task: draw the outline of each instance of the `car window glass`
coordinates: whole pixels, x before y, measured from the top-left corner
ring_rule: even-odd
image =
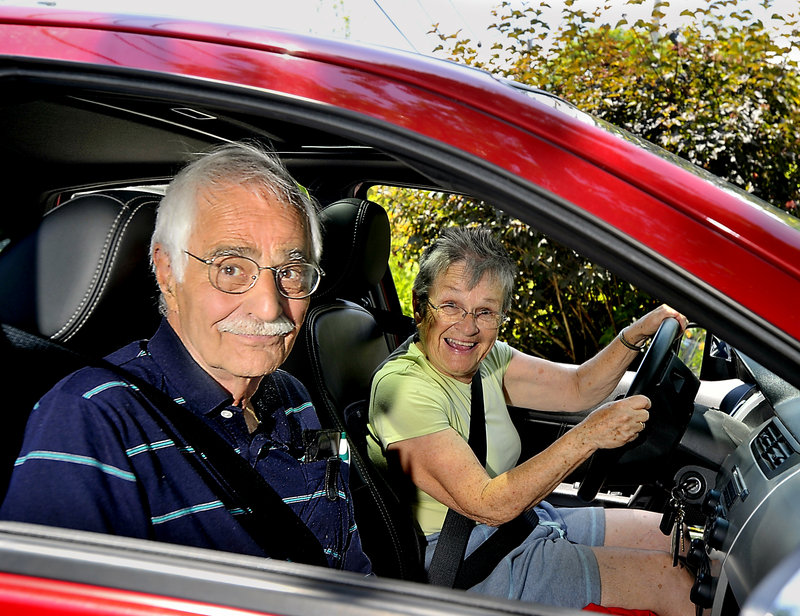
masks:
[[[701,373],[702,361],[706,339],[706,330],[694,326],[686,329],[681,340],[678,352],[679,357],[692,371],[699,378]]]
[[[580,246],[568,247],[560,244],[523,222],[505,214],[488,203],[459,194],[386,185],[374,185],[367,191],[367,198],[380,204],[388,213],[392,230],[390,267],[404,314],[412,315],[411,288],[418,269],[417,264],[422,249],[446,226],[480,224],[488,227],[504,242],[519,270],[507,315],[510,319],[500,327],[499,337],[524,352],[568,363],[580,363],[591,357],[610,342],[622,328],[661,302],[579,254]]]

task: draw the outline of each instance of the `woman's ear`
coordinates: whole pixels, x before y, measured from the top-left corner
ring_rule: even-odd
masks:
[[[416,293],[412,291],[412,306],[414,315],[414,319],[417,324],[422,320],[422,316],[420,310],[420,304],[419,299]]]

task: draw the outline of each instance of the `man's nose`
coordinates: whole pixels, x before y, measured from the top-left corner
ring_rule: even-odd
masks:
[[[287,300],[278,290],[276,281],[273,273],[269,270],[265,270],[259,275],[258,279],[252,288],[243,295],[245,299],[246,307],[249,312],[263,320],[268,321],[272,321],[281,316],[284,312],[284,304]]]

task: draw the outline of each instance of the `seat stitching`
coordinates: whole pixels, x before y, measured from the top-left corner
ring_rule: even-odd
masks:
[[[83,297],[78,304],[72,314],[59,331],[58,331],[50,338],[57,338],[72,325],[73,321],[78,315],[87,301],[102,268],[101,266],[104,256],[114,232],[116,230],[118,221],[125,213],[126,205],[120,201],[111,197],[123,206],[115,217],[113,222],[107,233],[101,252],[100,259],[98,259],[93,275]]]
[[[92,314],[92,308],[97,305],[108,282],[109,276],[105,277],[98,289],[93,293],[94,286],[103,268],[102,266],[106,258],[106,253],[112,238],[116,233],[119,220],[127,214],[127,219],[120,229],[119,237],[122,238],[127,227],[141,208],[152,203],[158,203],[155,199],[141,203],[132,210],[128,206],[140,197],[138,195],[125,203],[113,197],[123,206],[107,233],[105,242],[92,279],[81,301],[69,319],[61,329],[51,337],[56,338],[66,330],[74,325],[74,331],[64,338],[63,341],[68,341],[77,334]],[[113,264],[120,247],[121,241],[116,242],[110,255],[109,263]],[[90,310],[84,310],[92,294],[96,297]],[[72,322],[83,312],[83,317],[76,323]]]
[[[350,243],[351,247],[348,257],[348,263],[352,265],[354,256],[356,252],[356,247],[358,243],[359,230],[364,222],[369,202],[365,200],[361,200],[358,206],[356,217],[356,224],[354,225]],[[352,277],[352,271],[350,276],[348,278]]]
[[[396,556],[397,562],[403,576],[408,576],[409,572],[402,557],[405,552],[399,531],[386,503],[380,493],[380,487],[367,468],[370,463],[366,462],[359,451],[354,446],[352,451],[354,466],[362,466],[361,477],[377,507],[379,513],[391,538],[391,549]],[[324,385],[318,389],[325,391],[321,399],[341,431],[348,429],[339,414],[338,407],[332,400],[326,387],[319,355],[314,352],[315,323],[321,315],[334,311],[338,311],[340,307],[327,305],[317,307],[311,310],[307,316],[308,333],[306,337],[307,352],[310,359],[315,381]],[[368,313],[363,307],[356,305],[357,310]]]

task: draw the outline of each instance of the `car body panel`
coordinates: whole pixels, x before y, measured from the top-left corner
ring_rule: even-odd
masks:
[[[242,28],[97,15],[86,18],[66,12],[41,13],[5,8],[0,12],[0,54],[129,67],[245,85],[351,111],[446,144],[482,162],[487,161],[600,218],[620,233],[657,253],[798,341],[800,324],[767,290],[782,289],[785,300],[800,299],[800,226],[790,216],[731,189],[722,189],[700,174],[687,171],[600,128],[551,110],[480,72],[448,65],[431,76],[429,59],[381,50],[369,53],[363,48],[282,33],[266,33]]]
[[[401,581],[368,577],[352,573],[195,548],[26,524],[2,522],[0,526],[0,570],[0,607],[1,614],[92,615],[131,614],[137,616],[191,614],[210,616],[243,616],[251,614],[269,614],[295,616],[314,614],[365,616],[372,614],[432,616],[455,613],[471,616],[481,614],[547,614],[549,609],[531,604],[504,600]]]
[[[677,307],[800,388],[800,323],[793,312],[800,295],[800,220],[631,135],[584,114],[567,103],[476,70],[420,56],[283,32],[167,19],[0,6],[0,78],[6,88],[0,108],[0,152],[19,156],[5,170],[7,188],[29,181],[31,202],[8,200],[7,212],[29,210],[37,225],[42,213],[72,191],[138,186],[140,179],[163,185],[193,151],[234,138],[226,131],[236,126],[271,144],[275,128],[281,156],[313,182],[315,173],[333,176],[348,165],[356,169],[341,182],[398,181],[399,185],[464,194],[481,199],[604,266],[614,274]],[[71,531],[0,525],[0,606],[22,610],[34,605],[43,613],[106,613],[124,609],[137,613],[277,613],[560,613],[564,610],[502,601],[390,580],[366,580],[335,572],[167,546],[143,546],[141,542]],[[758,568],[740,566],[744,561],[771,567],[779,556],[768,550],[752,559],[759,542],[742,530],[741,519],[762,521],[771,503],[793,510],[800,502],[789,489],[778,499],[753,487],[751,500],[731,502],[726,514],[738,538],[716,565],[729,592],[715,603],[712,616],[729,616],[760,580]],[[746,443],[722,465],[730,444],[701,432],[693,447],[715,446],[708,485],[730,486],[731,461],[739,460],[753,486],[765,486]],[[761,397],[747,427],[768,420],[768,403]],[[800,534],[771,538],[788,553],[800,546]],[[353,184],[336,184],[330,200],[358,196]],[[560,432],[581,420],[576,413],[555,427]],[[734,397],[727,405],[740,411],[748,400]],[[321,154],[341,146],[342,160]],[[211,127],[219,110],[225,126]],[[694,401],[705,412],[712,403]],[[727,374],[734,381],[747,375]]]
[[[122,613],[132,616],[176,616],[188,614],[218,614],[222,616],[248,616],[257,612],[232,608],[223,609],[217,606],[138,593],[61,581],[48,578],[40,578],[0,573],[0,585],[2,592],[0,599],[4,614],[57,614],[65,616],[116,614]]]

